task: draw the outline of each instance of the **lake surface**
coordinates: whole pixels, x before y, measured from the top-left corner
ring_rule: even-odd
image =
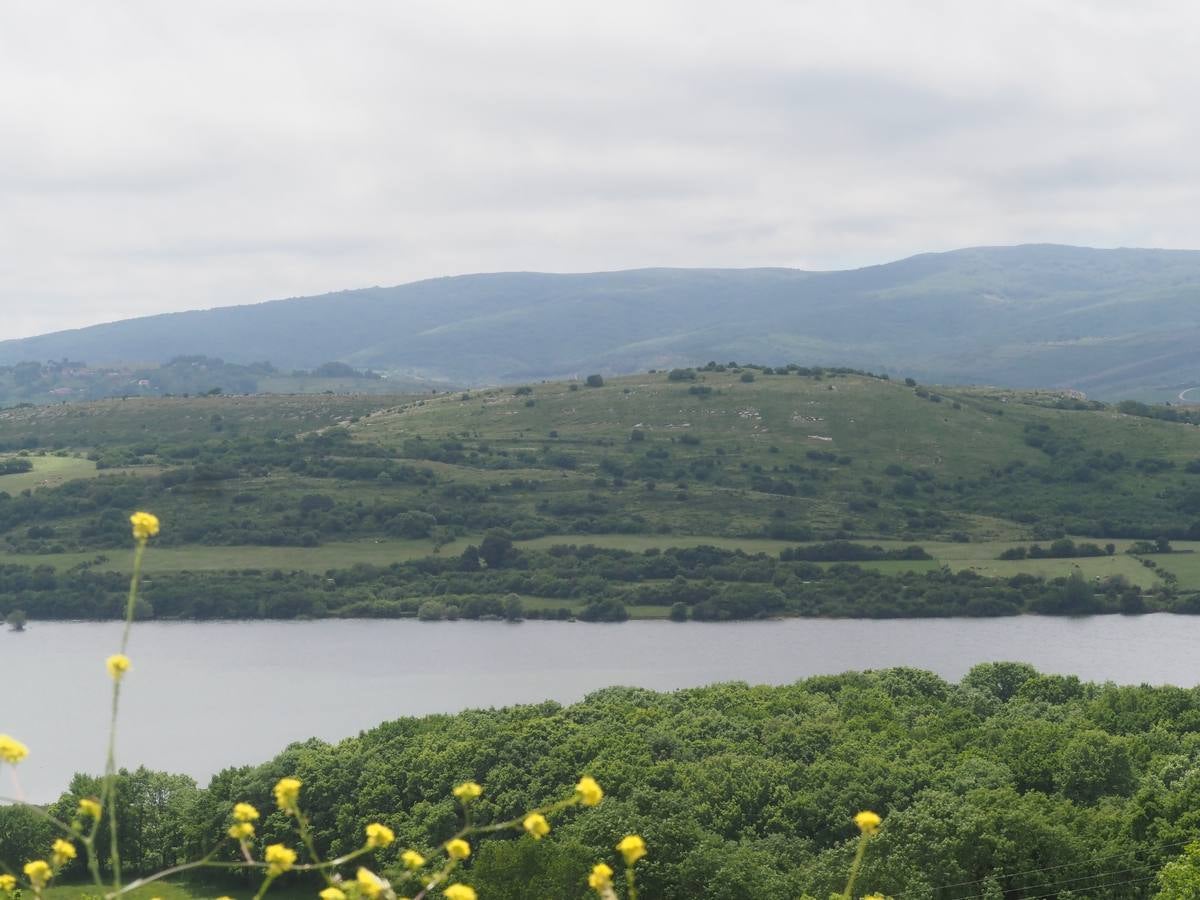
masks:
[[[118,763],[188,773],[202,782],[223,767],[264,762],[290,742],[316,736],[332,742],[396,717],[545,700],[576,701],[597,688],[620,684],[666,690],[731,680],[780,685],[806,676],[903,665],[926,668],[955,681],[980,661],[1024,660],[1044,671],[1122,683],[1200,685],[1200,617],[1157,615],[1128,617],[888,620],[789,620],[717,624],[650,621],[611,625],[557,622],[481,622],[423,623],[412,620],[342,620],[306,622],[141,623],[134,626],[129,652],[134,664],[124,684]],[[120,623],[32,623],[25,634],[0,633],[0,729],[30,745],[31,755],[18,769],[25,798],[39,802],[55,798],[75,771],[102,771],[110,685],[102,661],[118,647]],[[0,795],[12,795],[11,770],[5,766]]]

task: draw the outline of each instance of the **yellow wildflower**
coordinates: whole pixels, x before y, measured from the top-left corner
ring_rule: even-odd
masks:
[[[424,866],[426,862],[425,858],[418,852],[411,850],[405,850],[400,856],[401,861],[405,867],[411,870],[417,870]]]
[[[373,823],[366,826],[366,842],[368,847],[374,848],[385,847],[393,843],[395,839],[394,832],[389,828],[379,823]]]
[[[882,821],[881,817],[877,814],[871,811],[863,811],[854,816],[854,821],[862,833],[869,836],[876,833]]]
[[[0,759],[14,765],[18,763],[27,757],[29,753],[28,747],[19,741],[6,734],[0,734]]]
[[[483,793],[483,788],[477,783],[473,781],[469,781],[458,785],[454,788],[452,792],[455,797],[464,803],[468,802],[479,797]]]
[[[295,812],[298,808],[299,793],[303,783],[296,778],[286,777],[279,780],[274,788],[274,795],[279,809],[286,812]]]
[[[78,810],[80,815],[89,817],[98,820],[101,816],[101,805],[97,800],[90,798],[84,798],[79,801]]]
[[[374,900],[384,891],[386,884],[381,878],[365,868],[360,867],[357,871],[356,876],[356,881],[363,895]]]
[[[471,848],[467,841],[457,838],[451,840],[444,845],[447,853],[452,859],[461,860],[468,858],[471,852]]]
[[[281,844],[272,844],[265,849],[264,860],[268,865],[267,871],[270,876],[277,876],[291,869],[297,858],[297,853]]]
[[[248,822],[238,822],[231,826],[228,830],[229,837],[241,841],[249,840],[254,837],[255,833],[254,825]]]
[[[51,878],[53,874],[52,870],[49,864],[43,860],[37,860],[26,863],[23,869],[24,873],[36,890],[39,890],[45,886]]]
[[[159,533],[160,525],[158,518],[152,514],[144,512],[136,512],[130,518],[133,537],[139,541],[145,541]]]
[[[588,881],[589,887],[599,892],[603,891],[612,886],[613,869],[605,863],[597,863],[593,868],[589,876]]]
[[[335,887],[328,887],[319,892],[318,896],[323,900],[346,900],[346,893]]]
[[[544,815],[537,813],[532,813],[523,820],[523,827],[535,840],[539,840],[550,832],[550,826]]]
[[[11,893],[15,890],[16,884],[16,880],[14,876],[5,873],[0,875],[0,892]]]
[[[115,681],[120,681],[125,673],[131,668],[131,660],[125,654],[115,654],[110,656],[106,660],[106,667],[109,675]]]
[[[594,806],[600,803],[603,797],[603,791],[595,780],[589,776],[583,776],[576,786],[576,794],[582,804],[586,806]]]
[[[448,886],[444,889],[443,893],[447,900],[477,900],[477,894],[474,889],[466,885],[460,883],[456,883]]]
[[[76,848],[69,842],[60,838],[55,840],[52,849],[52,858],[56,867],[61,867],[66,863],[76,858],[77,854]]]
[[[224,896],[216,898],[216,900],[233,900],[233,898],[227,896]]]
[[[242,802],[238,802],[234,807],[233,812],[233,817],[237,822],[246,823],[259,819],[260,815],[256,808],[250,804]]]
[[[621,852],[624,858],[626,865],[632,865],[647,854],[644,839],[637,835],[629,835],[624,838],[616,845],[616,849]]]

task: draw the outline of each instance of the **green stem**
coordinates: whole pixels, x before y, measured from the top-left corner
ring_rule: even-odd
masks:
[[[859,873],[864,856],[867,843],[869,839],[867,834],[863,832],[860,837],[855,856],[852,864],[847,883],[842,895],[843,900],[851,900],[853,887]]]
[[[113,875],[113,885],[118,893],[121,888],[121,866],[120,862],[116,802],[116,778],[115,747],[121,683],[121,678],[114,678],[104,782],[101,802],[103,811],[108,813],[110,832],[110,859]],[[136,542],[132,576],[126,606],[124,624],[120,646],[120,653],[125,654],[128,644],[140,582],[142,566],[147,542],[145,538]]]
[[[324,865],[316,849],[312,838],[310,825],[306,817],[297,810],[296,815],[298,826],[299,835],[311,858],[318,867]],[[322,868],[321,872],[327,885],[333,886],[333,881],[327,869]]]
[[[277,876],[268,874],[259,889],[254,898],[254,900],[261,900],[266,893],[270,886]]]

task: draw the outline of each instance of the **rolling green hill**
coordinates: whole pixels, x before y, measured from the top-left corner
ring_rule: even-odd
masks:
[[[467,384],[494,383],[697,364],[709,360],[754,359],[771,365],[798,359],[810,365],[856,365],[934,381],[1072,388],[1106,398],[1136,397],[1171,400],[1200,382],[1200,251],[1110,250],[1036,245],[929,254],[853,271],[812,272],[784,269],[661,269],[570,275],[519,273],[472,275],[259,304],[151,317],[0,343],[0,364],[68,357],[93,364],[205,354],[244,364],[266,359],[283,369],[309,368],[333,359],[361,368]]]
[[[412,615],[425,603],[482,614],[514,595],[526,611],[570,615],[602,601],[607,614],[666,615],[672,604],[729,603],[728,607],[698,607],[716,617],[744,615],[765,596],[778,612],[847,615],[971,614],[1200,608],[1200,567],[1192,562],[1200,541],[1200,427],[1145,415],[1053,394],[977,388],[929,388],[846,371],[716,366],[615,378],[599,386],[564,381],[422,397],[215,397],[144,399],[0,411],[0,459],[30,459],[34,468],[0,477],[0,605],[31,607],[46,615],[108,614],[119,606],[128,510],[151,508],[166,524],[149,563],[155,577],[146,594],[158,614],[187,616]],[[1074,572],[1091,584],[1082,608],[1057,606],[1045,593]],[[1178,552],[1157,555],[1155,541]]]

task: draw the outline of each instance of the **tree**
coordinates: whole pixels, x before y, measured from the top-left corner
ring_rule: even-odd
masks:
[[[24,631],[27,620],[27,615],[23,609],[14,609],[7,614],[6,622],[11,630],[17,632]]]
[[[445,615],[446,610],[442,603],[432,600],[428,600],[421,604],[418,610],[418,619],[421,621],[440,621]]]
[[[1193,900],[1200,895],[1200,841],[1187,845],[1182,855],[1166,864],[1156,877],[1162,889],[1155,896],[1155,900]]]
[[[500,568],[512,552],[513,546],[511,535],[502,530],[494,529],[487,533],[481,542],[479,549],[479,555],[489,568]]]
[[[503,599],[503,605],[504,617],[510,621],[518,621],[524,617],[524,609],[523,602],[520,596],[514,593],[510,593]]]

